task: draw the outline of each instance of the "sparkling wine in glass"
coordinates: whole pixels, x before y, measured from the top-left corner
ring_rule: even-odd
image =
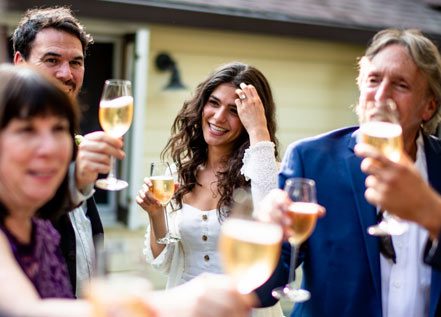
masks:
[[[276,288],[272,292],[273,297],[279,299],[283,298],[295,302],[302,302],[307,300],[311,297],[309,291],[302,289],[298,289],[293,286],[295,270],[299,247],[312,233],[315,227],[317,216],[316,194],[315,183],[313,180],[304,178],[291,178],[286,181],[284,189],[292,201],[287,213],[291,221],[290,229],[288,231],[288,241],[291,246],[291,255],[289,277],[288,283],[284,286]]]
[[[169,203],[173,196],[175,188],[174,179],[170,166],[168,162],[160,161],[162,162],[155,162],[151,163],[150,177],[150,181],[152,182],[151,192],[154,198],[159,201],[163,209],[166,231],[165,235],[157,240],[157,243],[161,244],[165,244],[174,243],[181,239],[170,232],[169,225],[168,214],[166,206]]]
[[[268,280],[277,265],[281,250],[281,243],[283,235],[282,229],[278,224],[261,222],[258,221],[252,217],[252,204],[239,202],[238,195],[248,195],[246,199],[252,200],[249,193],[244,194],[236,191],[235,205],[230,216],[224,222],[221,227],[221,231],[219,241],[219,250],[224,271],[231,276],[241,294],[248,294]]]
[[[110,80],[106,80],[100,102],[99,109],[99,121],[101,126],[106,133],[116,138],[122,137],[128,130],[131,124],[133,116],[133,99],[131,91],[131,82],[127,80],[122,80],[112,79]],[[112,155],[110,165],[110,170],[108,176],[103,179],[99,179],[95,182],[97,187],[106,190],[120,190],[126,188],[129,184],[125,181],[116,178],[116,168],[115,159]]]
[[[395,104],[391,99],[384,101],[367,102],[365,109],[365,116],[360,125],[360,132],[358,138],[358,142],[362,142],[370,145],[376,148],[385,156],[392,161],[398,162],[403,150],[402,129],[399,122],[399,115]],[[368,228],[368,233],[372,235],[400,235],[408,230],[408,224],[397,217],[384,210],[381,222]]]

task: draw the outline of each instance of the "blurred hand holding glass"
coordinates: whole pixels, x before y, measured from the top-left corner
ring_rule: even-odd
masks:
[[[358,142],[362,142],[374,147],[390,160],[395,162],[399,161],[403,150],[402,129],[399,122],[399,114],[395,103],[390,99],[383,101],[367,102],[364,109],[358,138]],[[368,227],[368,233],[372,235],[400,235],[408,230],[408,224],[399,218],[384,211],[382,220],[379,224]]]
[[[100,102],[99,109],[99,121],[101,126],[106,133],[116,138],[122,137],[128,130],[132,122],[133,114],[133,99],[131,91],[131,81],[123,80],[111,79],[113,80],[106,80]],[[120,190],[127,187],[128,183],[122,180],[116,179],[116,169],[115,158],[111,156],[110,169],[107,178],[96,180],[96,187],[107,190]]]
[[[92,306],[92,312],[91,316],[98,317],[120,316],[143,317],[156,316],[146,299],[148,294],[152,289],[150,282],[143,278],[132,275],[123,274],[119,275],[113,275],[94,279],[87,290],[86,295]]]
[[[281,250],[281,244],[283,233],[281,226],[273,223],[260,222],[252,217],[253,209],[251,196],[247,191],[239,189],[234,192],[234,206],[229,217],[222,223],[219,241],[219,250],[224,271],[231,276],[237,286],[238,291],[242,294],[248,294],[261,285],[271,276],[278,262]]]
[[[315,183],[313,180],[304,178],[290,178],[285,183],[284,189],[287,193],[292,202],[286,214],[291,219],[290,229],[288,232],[288,241],[291,246],[291,256],[289,276],[288,282],[285,286],[277,288],[272,291],[272,295],[278,299],[284,298],[294,302],[302,302],[310,299],[310,294],[307,290],[297,289],[293,286],[297,257],[300,245],[311,235],[315,227],[318,212]]]

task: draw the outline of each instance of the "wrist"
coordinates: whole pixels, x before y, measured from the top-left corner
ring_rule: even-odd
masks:
[[[149,219],[151,222],[155,222],[162,221],[164,217],[163,213],[159,211],[162,211],[160,210],[153,211],[149,210],[146,210],[147,214],[148,212]]]
[[[267,129],[266,128],[264,129],[259,129],[253,130],[248,132],[250,141],[250,146],[262,141],[270,141],[270,135]]]

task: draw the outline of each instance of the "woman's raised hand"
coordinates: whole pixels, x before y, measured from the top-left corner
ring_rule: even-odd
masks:
[[[244,83],[240,83],[240,88],[236,89],[236,93],[240,97],[235,100],[239,117],[250,138],[250,146],[260,141],[270,141],[270,135],[268,130],[264,107],[257,91],[253,85],[248,85]]]

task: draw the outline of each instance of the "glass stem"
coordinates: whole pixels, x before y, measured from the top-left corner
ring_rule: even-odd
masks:
[[[110,167],[109,172],[107,178],[110,179],[116,179],[116,164],[115,159],[112,155],[110,158]]]
[[[296,262],[298,254],[298,248],[295,244],[290,242],[291,248],[291,252],[290,265],[289,274],[288,285],[290,285],[294,282],[295,276]]]
[[[165,234],[165,238],[166,237],[170,235],[169,229],[168,216],[166,208],[166,205],[163,205],[162,207],[164,215],[165,225],[166,230]]]

